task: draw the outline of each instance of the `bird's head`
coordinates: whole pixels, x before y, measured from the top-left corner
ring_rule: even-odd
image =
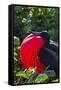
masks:
[[[47,43],[48,45],[49,43],[49,37],[50,39],[48,32],[46,31],[39,32],[31,31],[27,33],[27,35],[31,33],[37,35],[35,36],[39,36],[43,38]]]

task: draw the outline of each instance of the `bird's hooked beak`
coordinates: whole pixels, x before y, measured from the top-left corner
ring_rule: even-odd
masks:
[[[48,32],[47,31],[43,31],[37,36],[40,36],[44,38],[47,42],[48,44],[49,42],[49,37],[50,39]]]

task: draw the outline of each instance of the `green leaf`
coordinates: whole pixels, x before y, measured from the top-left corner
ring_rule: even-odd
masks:
[[[18,77],[22,77],[28,79],[29,79],[27,75],[24,71],[21,71],[17,73],[16,76]]]
[[[57,78],[56,80],[52,80],[52,82],[59,82],[59,80]]]
[[[31,76],[35,73],[35,68],[31,68],[30,66],[30,68],[26,70],[26,74],[30,77]]]
[[[17,56],[17,54],[18,53],[14,52],[14,56]]]
[[[14,45],[17,46],[20,44],[19,38],[15,36],[14,37]]]
[[[16,57],[14,55],[14,61],[18,61]]]
[[[43,73],[47,74],[50,79],[52,79],[56,77],[56,74],[54,70],[47,70]]]
[[[49,79],[48,80],[48,75],[46,74],[40,74],[36,77],[35,82],[36,83],[44,83],[48,81]]]

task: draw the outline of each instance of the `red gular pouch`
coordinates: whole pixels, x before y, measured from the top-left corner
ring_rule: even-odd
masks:
[[[44,71],[45,67],[45,66],[42,59],[38,56],[39,54],[39,50],[41,53],[41,51],[45,46],[47,42],[46,41],[43,37],[39,36],[36,36],[35,34],[31,34],[27,36],[23,41],[20,48],[20,52],[21,60],[23,67],[28,69],[30,67],[36,67],[36,73],[38,73]]]

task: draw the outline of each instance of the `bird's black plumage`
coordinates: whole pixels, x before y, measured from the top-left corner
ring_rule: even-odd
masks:
[[[49,65],[49,69],[51,69],[55,71],[58,78],[59,76],[59,65],[58,54],[59,53],[55,52],[57,48],[57,46],[53,51],[52,48],[51,50],[52,45],[50,45],[51,47],[49,48],[44,48],[39,54],[39,55],[42,59],[45,64],[48,65]]]

